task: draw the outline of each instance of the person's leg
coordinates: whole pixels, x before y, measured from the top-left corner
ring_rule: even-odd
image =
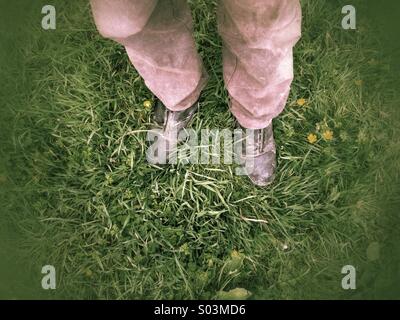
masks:
[[[181,111],[190,108],[198,99],[201,90],[205,84],[205,73],[192,36],[192,18],[186,0],[91,0],[91,5],[95,22],[99,31],[103,36],[114,40],[124,45],[131,61],[136,69],[143,78],[148,87],[161,101],[167,108],[173,111]]]
[[[231,102],[231,110],[242,128],[247,129],[245,136],[246,146],[244,151],[240,151],[239,157],[243,160],[243,167],[253,183],[259,186],[269,185],[275,177],[276,161],[276,149],[272,127],[272,120],[282,112],[286,103],[293,78],[293,63],[292,48],[299,39],[301,32],[301,8],[298,0],[221,0],[219,11],[219,29],[224,42],[224,78]]]
[[[231,111],[243,127],[253,129],[261,129],[266,127],[270,124],[272,119],[279,115],[283,110],[287,100],[293,76],[293,63],[292,48],[301,36],[301,8],[298,0],[221,0],[219,11],[219,28],[224,44],[224,78],[231,100]]]

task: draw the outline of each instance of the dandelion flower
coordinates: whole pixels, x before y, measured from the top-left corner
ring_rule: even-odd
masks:
[[[301,98],[297,100],[297,105],[300,106],[304,106],[306,104],[307,100],[303,98]]]
[[[317,136],[315,134],[311,133],[310,133],[307,138],[307,139],[309,143],[314,144],[316,141],[317,143]]]
[[[147,109],[150,109],[152,106],[152,102],[149,100],[147,100],[143,102],[143,106]]]
[[[323,132],[323,136],[325,140],[330,141],[333,139],[333,131],[329,130],[327,130]]]
[[[363,81],[361,80],[356,80],[355,83],[357,86],[361,86],[363,83]]]
[[[236,250],[233,250],[231,253],[231,257],[235,259],[236,258],[241,258],[241,254]]]

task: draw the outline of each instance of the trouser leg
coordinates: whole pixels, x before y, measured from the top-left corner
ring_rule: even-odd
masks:
[[[192,18],[186,0],[91,0],[91,4],[95,22],[99,31],[103,36],[114,40],[124,45],[129,57],[135,68],[143,78],[148,87],[170,110],[177,111],[185,110],[195,103],[206,81],[206,76],[192,36]]]
[[[293,59],[292,48],[301,36],[301,8],[298,0],[221,0],[219,10],[219,28],[224,44],[224,80],[230,96],[232,112],[242,126],[251,129],[260,129],[268,126],[272,119],[279,115],[283,110],[287,100],[293,76]]]

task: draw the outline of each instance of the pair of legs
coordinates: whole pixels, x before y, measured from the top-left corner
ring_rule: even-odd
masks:
[[[273,118],[281,113],[286,103],[293,77],[293,60],[292,49],[301,35],[301,11],[299,0],[219,0],[218,17],[220,34],[223,40],[224,78],[230,97],[230,109],[242,127],[253,129],[262,129],[267,127]],[[96,25],[100,33],[105,37],[115,40],[125,47],[131,61],[149,88],[170,111],[188,110],[197,100],[206,83],[207,75],[197,51],[192,34],[193,23],[190,11],[186,0],[90,0]]]

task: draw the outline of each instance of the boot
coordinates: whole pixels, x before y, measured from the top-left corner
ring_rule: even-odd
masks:
[[[152,146],[153,150],[157,150],[158,157],[148,159],[152,163],[165,164],[170,157],[171,153],[176,151],[178,143],[178,136],[180,131],[185,128],[193,117],[198,108],[198,103],[196,103],[191,107],[182,111],[172,111],[166,108],[161,101],[157,101],[154,114],[154,119],[159,128],[155,128],[157,138],[156,142]]]
[[[243,148],[242,157],[243,168],[250,179],[256,186],[266,186],[272,183],[275,177],[276,163],[276,148],[273,133],[272,121],[266,128],[254,130],[242,128],[244,130],[245,136],[243,141],[245,145]]]

